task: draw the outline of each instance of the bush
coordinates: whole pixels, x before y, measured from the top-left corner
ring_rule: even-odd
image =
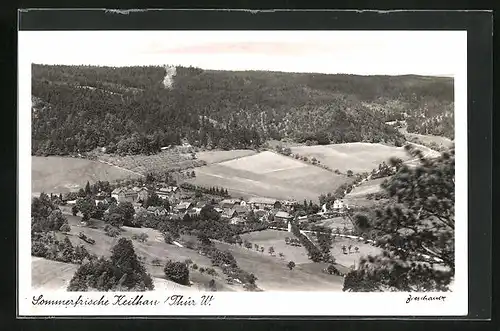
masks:
[[[143,243],[146,242],[149,237],[146,233],[139,233],[141,234],[136,234],[132,235],[132,239],[136,240]]]
[[[215,269],[213,268],[207,268],[206,271],[207,274],[213,276],[217,275],[217,273]]]
[[[154,258],[151,263],[152,263],[153,266],[160,266],[161,264],[161,260],[157,258]]]
[[[164,268],[164,272],[167,279],[171,280],[179,284],[184,285],[189,285],[189,270],[185,263],[169,260],[166,264]]]
[[[64,224],[60,227],[59,231],[64,232],[70,232],[71,230],[71,226],[70,228],[69,224],[66,223]]]
[[[208,284],[208,289],[211,291],[217,291],[217,289],[216,284],[214,279],[212,279]]]
[[[197,270],[198,268],[197,264],[193,264],[192,267],[194,270]]]
[[[120,235],[120,230],[117,228],[108,224],[106,224],[104,228],[105,234],[111,237],[116,237]]]
[[[164,234],[164,239],[165,243],[170,244],[174,243],[173,242],[173,238],[171,234],[167,232],[165,233]]]

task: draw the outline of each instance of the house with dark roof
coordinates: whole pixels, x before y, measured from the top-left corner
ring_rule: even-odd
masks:
[[[162,206],[149,206],[146,210],[148,213],[153,214],[156,216],[166,215],[167,213],[166,209]]]
[[[280,201],[275,199],[258,197],[254,197],[249,199],[248,204],[254,209],[277,209],[281,208],[281,204],[282,205]]]
[[[219,202],[219,206],[224,209],[229,208],[233,208],[237,205],[240,205],[241,200],[237,199],[225,199]]]
[[[138,195],[135,191],[131,189],[118,188],[112,191],[112,197],[114,197],[117,201],[118,202],[135,202],[137,199]]]
[[[233,217],[232,219],[231,217],[230,224],[241,224],[245,223],[245,219],[240,217]]]
[[[187,212],[189,209],[193,207],[193,203],[191,202],[182,202],[178,204],[177,204],[174,208],[175,211],[181,213]]]
[[[231,208],[225,208],[222,213],[221,217],[223,218],[230,219],[237,216],[237,212],[233,209]]]
[[[284,211],[278,211],[274,216],[274,221],[279,222],[287,222],[291,220],[293,218],[288,212]]]
[[[238,216],[242,216],[247,214],[250,210],[250,208],[246,206],[239,205],[235,205],[233,209],[235,210]]]

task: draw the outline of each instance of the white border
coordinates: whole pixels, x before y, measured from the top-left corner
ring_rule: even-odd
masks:
[[[456,205],[456,275],[453,293],[445,293],[446,301],[415,302],[406,305],[407,293],[353,293],[331,292],[285,292],[239,293],[222,292],[206,293],[208,295],[214,295],[215,299],[211,306],[177,306],[161,305],[154,307],[123,307],[117,306],[95,307],[77,307],[32,306],[31,302],[32,298],[41,294],[50,299],[76,299],[80,294],[89,298],[99,299],[104,293],[80,293],[56,292],[42,293],[31,290],[30,221],[31,179],[31,65],[33,52],[28,52],[31,32],[22,31],[18,33],[19,39],[18,65],[19,75],[18,143],[19,185],[18,240],[18,316],[113,315],[129,316],[156,315],[224,315],[254,316],[258,315],[342,316],[452,316],[466,315],[468,311],[467,238],[467,39],[467,31],[445,31],[459,38],[460,44],[456,50],[454,78],[455,94]],[[167,296],[180,293],[147,292],[142,294],[148,299],[164,301]],[[185,294],[198,301],[203,294],[190,292]],[[105,294],[111,300],[114,293]],[[258,31],[264,35],[270,31]],[[363,34],[363,30],[352,33]],[[122,293],[131,297],[133,293]],[[430,293],[421,293],[421,295],[433,295]]]

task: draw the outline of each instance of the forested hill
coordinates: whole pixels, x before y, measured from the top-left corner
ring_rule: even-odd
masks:
[[[89,151],[97,147],[107,147],[107,151],[124,154],[155,153],[163,146],[179,144],[185,138],[194,146],[229,149],[234,148],[255,148],[268,139],[280,139],[286,137],[303,142],[309,140],[322,144],[362,141],[374,142],[399,143],[403,136],[394,128],[384,122],[406,119],[409,132],[426,133],[453,137],[453,79],[410,76],[397,77],[312,74],[253,71],[241,72],[204,70],[196,68],[177,67],[168,69],[158,66],[138,67],[52,66],[34,64],[32,68],[33,121],[32,153],[37,155],[64,154]]]

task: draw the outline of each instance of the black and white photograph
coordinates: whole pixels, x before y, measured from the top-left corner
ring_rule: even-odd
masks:
[[[124,304],[149,305],[157,296],[165,298],[194,311],[189,302],[216,295],[227,307],[204,308],[207,313],[247,309],[261,312],[273,305],[271,297],[284,298],[289,294],[343,301],[339,314],[352,314],[356,306],[370,305],[369,312],[382,315],[391,301],[383,296],[397,295],[402,306],[393,310],[434,315],[437,306],[446,314],[467,313],[467,193],[466,31],[324,31],[20,31],[20,121],[26,124],[20,130],[20,198],[25,207],[19,226],[20,243],[32,249],[20,251],[20,285],[33,314],[44,309],[65,310],[51,306],[51,296],[99,298],[109,292],[110,307],[81,307],[94,313]],[[322,305],[311,301],[299,308],[275,306],[269,314],[304,311]],[[228,307],[240,297],[242,307]],[[319,314],[326,314],[327,308],[318,308]]]

